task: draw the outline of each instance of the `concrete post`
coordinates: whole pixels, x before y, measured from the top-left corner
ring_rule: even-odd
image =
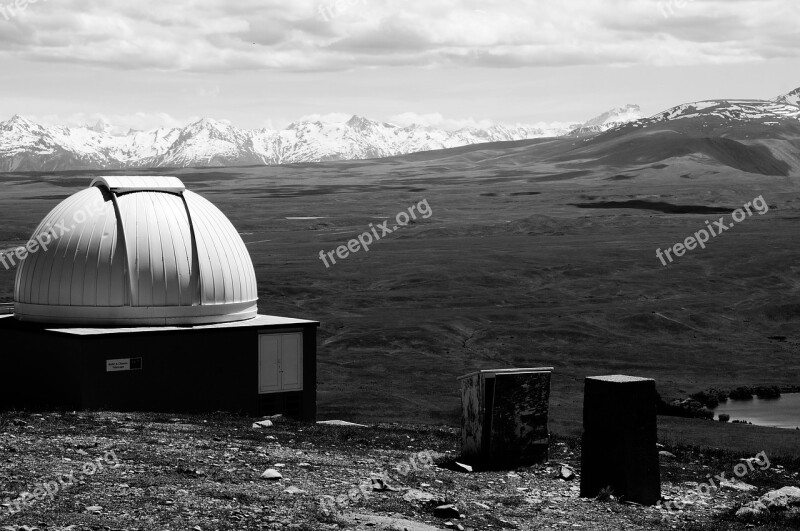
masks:
[[[596,497],[603,488],[610,487],[615,496],[645,505],[653,505],[661,498],[659,466],[657,444],[656,395],[655,380],[621,375],[586,377],[584,400],[581,487],[581,497]]]

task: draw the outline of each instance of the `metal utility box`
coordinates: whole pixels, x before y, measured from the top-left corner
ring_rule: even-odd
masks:
[[[548,459],[549,447],[548,414],[552,367],[482,370],[459,377],[461,384],[462,406],[462,460],[483,468],[502,469],[541,463]]]

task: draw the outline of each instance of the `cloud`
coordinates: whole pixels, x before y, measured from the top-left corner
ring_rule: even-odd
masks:
[[[451,131],[462,129],[486,129],[496,126],[503,126],[509,128],[532,128],[546,130],[566,130],[576,125],[577,122],[542,122],[532,123],[510,122],[500,122],[489,119],[462,118],[460,119],[448,118],[439,113],[429,113],[421,114],[413,112],[403,112],[389,117],[389,122],[404,127],[413,125]]]
[[[182,128],[201,119],[195,115],[181,120],[166,113],[146,113],[140,112],[131,114],[77,113],[69,115],[25,115],[27,119],[46,126],[87,127],[91,128],[100,123],[106,124],[112,134],[123,135],[131,130],[142,131],[150,131],[160,129]],[[388,117],[387,122],[401,127],[418,126],[451,131],[462,129],[485,129],[498,125],[513,128],[566,129],[576,124],[567,122],[509,123],[498,122],[489,119],[461,118],[457,119],[446,117],[439,113],[417,113],[409,111]],[[291,123],[304,122],[320,122],[328,124],[342,124],[350,120],[354,115],[345,113],[330,113],[326,114],[307,114],[293,121],[267,119],[260,122],[256,127],[276,131],[286,129]],[[230,120],[209,118],[217,122],[236,127],[241,127]]]
[[[454,119],[446,118],[438,113],[432,113],[420,114],[413,112],[405,112],[400,114],[394,115],[389,118],[390,122],[404,127],[414,125],[450,130],[455,130],[465,128],[487,128],[495,124],[490,120],[477,120],[473,118],[459,119]]]
[[[67,115],[57,115],[53,114],[37,116],[33,115],[25,117],[35,122],[51,126],[59,126],[78,127],[87,126],[92,127],[100,122],[110,125],[112,134],[124,134],[131,130],[149,131],[160,128],[180,128],[199,119],[195,116],[184,119],[178,119],[166,113],[147,113],[140,112],[131,114],[78,113]],[[225,120],[217,120],[223,122]]]
[[[303,122],[304,121],[312,122],[335,123],[345,123],[354,115],[346,113],[327,113],[325,114],[307,114],[300,117],[297,121]]]
[[[556,2],[545,0],[405,0],[401,3],[388,0],[240,0],[232,3],[221,0],[136,0],[50,0],[39,0],[8,16],[0,11],[0,56],[15,56],[32,60],[90,64],[111,69],[205,72],[264,70],[307,71],[351,70],[366,67],[409,65],[424,67],[466,65],[506,68],[543,65],[685,65],[734,63],[800,56],[800,32],[796,31],[800,4],[795,0],[563,0]]]

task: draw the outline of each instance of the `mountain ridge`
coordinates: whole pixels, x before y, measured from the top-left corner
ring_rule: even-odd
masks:
[[[517,125],[513,126],[499,125],[445,129],[416,124],[403,126],[352,115],[348,120],[339,122],[315,120],[293,122],[283,129],[240,129],[224,121],[202,118],[181,128],[160,128],[147,131],[130,131],[124,135],[111,135],[112,127],[102,119],[85,127],[43,126],[19,115],[0,123],[0,172],[23,171],[117,170],[143,168],[272,165],[381,158],[481,144],[564,137],[572,137],[584,142],[593,142],[637,132],[676,129],[693,137],[727,137],[747,143],[758,140],[783,141],[785,145],[775,147],[791,165],[800,164],[800,156],[792,155],[800,130],[800,92],[800,88],[769,100],[723,99],[684,103],[648,117],[643,115],[639,106],[630,104],[610,110],[582,123],[552,124],[548,126]]]
[[[82,127],[43,126],[19,115],[14,115],[11,119],[0,123],[0,171],[53,171],[163,167],[267,165],[376,158],[458,147],[481,143],[511,141],[562,136],[583,125],[579,123],[553,124],[546,126],[522,125],[513,126],[493,125],[485,128],[467,127],[451,130],[415,124],[402,126],[354,115],[344,122],[306,121],[293,122],[283,130],[259,129],[240,129],[228,123],[210,118],[202,118],[181,128],[159,128],[148,131],[130,130],[126,135],[113,135],[109,124],[102,120]],[[627,107],[606,112],[590,121],[597,130],[606,130],[624,120],[632,119]]]

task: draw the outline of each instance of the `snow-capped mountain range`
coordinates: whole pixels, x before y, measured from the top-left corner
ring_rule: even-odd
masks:
[[[496,126],[450,130],[418,125],[402,126],[355,116],[344,122],[308,121],[293,123],[283,130],[260,129],[246,130],[213,119],[203,119],[182,128],[160,129],[145,132],[131,131],[124,135],[113,135],[109,125],[102,122],[90,127],[41,126],[18,115],[0,124],[0,171],[51,171],[161,167],[202,167],[277,164],[377,158],[483,143],[563,136],[567,135],[593,137],[600,133],[613,130],[613,134],[624,134],[628,130],[658,124],[699,123],[703,131],[714,131],[718,127],[737,127],[745,123],[768,127],[780,124],[800,127],[800,88],[771,100],[715,100],[683,104],[648,118],[643,117],[639,106],[631,105],[611,110],[583,123],[554,124],[550,126]]]
[[[650,130],[668,130],[687,135],[694,138],[707,138],[722,137],[746,141],[789,140],[790,144],[800,138],[800,88],[789,93],[769,100],[743,99],[708,100],[682,104],[649,117],[612,125],[601,135],[587,126],[572,131],[572,136],[586,136],[585,142],[627,135],[633,131],[654,128]],[[779,149],[788,149],[794,153],[795,148],[780,147]]]
[[[602,131],[619,124],[641,117],[638,106],[630,106],[612,110],[584,124],[577,123],[555,124],[548,126],[509,126],[497,125],[486,128],[466,128],[451,130],[415,125],[405,127],[355,116],[344,122],[303,121],[291,124],[284,130],[257,129],[248,131],[213,119],[202,119],[183,128],[159,129],[147,132],[133,131],[121,136],[111,134],[111,126],[102,122],[86,127],[42,126],[17,115],[0,124],[0,171],[55,171],[93,169],[118,169],[144,167],[181,167],[259,165],[375,158],[482,143],[562,136],[585,125],[595,131]]]

